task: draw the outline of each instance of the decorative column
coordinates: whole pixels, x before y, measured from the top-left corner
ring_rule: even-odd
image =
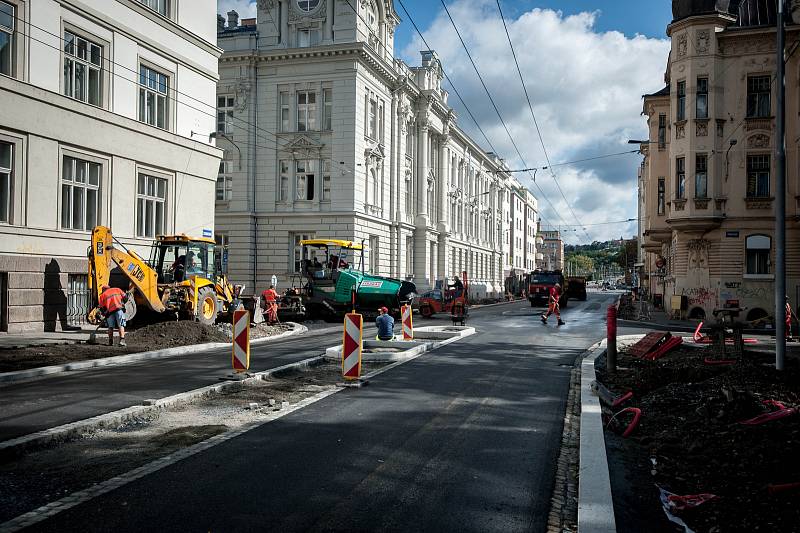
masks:
[[[420,225],[419,219],[424,218],[423,224],[427,227],[428,217],[427,192],[428,190],[427,180],[428,172],[429,128],[427,116],[423,114],[419,117],[418,122],[419,127],[418,132],[417,173],[417,216],[418,220],[417,225]]]
[[[289,40],[289,28],[288,24],[289,14],[289,0],[281,0],[279,8],[280,9],[281,33],[281,43],[286,47],[290,47]]]
[[[323,24],[323,40],[326,42],[332,42],[333,38],[333,31],[334,3],[333,1],[329,1],[326,6],[326,18]]]
[[[445,121],[442,134],[440,137],[439,156],[439,162],[437,198],[437,203],[439,204],[438,217],[438,228],[439,233],[438,246],[438,277],[443,280],[451,274],[449,260],[450,256],[449,249],[449,200],[448,193],[449,189],[448,185],[449,173],[449,159],[447,147],[449,140],[449,121]]]

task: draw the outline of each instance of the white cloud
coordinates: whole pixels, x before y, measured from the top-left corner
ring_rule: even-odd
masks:
[[[632,149],[626,139],[648,135],[641,112],[641,95],[661,88],[669,46],[668,41],[638,36],[630,38],[619,32],[597,32],[594,28],[596,13],[582,13],[570,16],[548,9],[532,9],[513,20],[505,13],[508,27],[551,161],[555,163]],[[526,162],[531,166],[544,166],[545,161],[494,0],[457,0],[448,7]],[[636,218],[636,176],[640,156],[627,155],[574,166],[555,167],[562,189],[592,239],[616,238],[635,233],[635,224],[589,226],[596,223]],[[424,33],[429,45],[437,51],[448,74],[500,154],[508,159],[511,166],[519,168],[522,164],[481,86],[445,13],[441,11]],[[576,223],[548,172],[538,171],[536,181],[560,213],[565,225]],[[553,224],[560,220],[524,173],[517,177],[537,195],[545,218]],[[403,57],[412,65],[419,63],[419,51],[425,48],[418,36],[402,52]],[[466,113],[461,111],[458,124],[482,143],[482,137]],[[587,240],[586,233],[568,231],[573,237],[570,242]],[[452,93],[449,102],[459,110],[460,104]]]
[[[217,6],[218,4],[217,13],[227,18],[227,13],[232,10],[238,11],[240,18],[252,18],[256,17],[256,4],[255,0],[217,0]]]

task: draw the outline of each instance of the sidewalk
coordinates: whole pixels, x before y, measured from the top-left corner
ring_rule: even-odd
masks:
[[[16,334],[0,334],[0,350],[5,349],[17,349],[50,345],[68,344],[72,344],[88,340],[91,333],[96,328],[92,327],[91,329],[78,329],[66,331],[48,332],[35,332]]]
[[[688,319],[686,320],[672,320],[665,311],[650,308],[650,320],[641,320],[618,319],[619,326],[624,327],[636,327],[655,330],[678,332],[694,332],[701,320]],[[744,329],[743,332],[750,335],[757,335],[774,336],[775,332],[774,328],[761,328],[757,329]],[[704,331],[706,325],[714,321],[713,317],[705,320]]]

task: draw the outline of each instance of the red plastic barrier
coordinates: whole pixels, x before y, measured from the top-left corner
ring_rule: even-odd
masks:
[[[783,492],[791,491],[795,490],[800,489],[800,482],[792,482],[794,483],[776,484],[769,484],[767,487],[768,493],[771,495],[777,494]]]
[[[793,408],[788,408],[780,402],[775,400],[766,400],[761,402],[768,406],[774,407],[778,410],[768,413],[762,414],[747,420],[741,421],[738,423],[745,425],[759,425],[768,422],[785,418],[797,413],[797,409]]]
[[[671,337],[655,350],[652,352],[645,355],[642,359],[653,361],[662,357],[677,347],[682,344],[683,340],[681,336],[675,336]]]
[[[633,407],[629,407],[624,409],[623,409],[614,415],[614,418],[626,412],[632,412],[634,415],[633,420],[629,424],[626,429],[623,433],[622,436],[626,438],[631,434],[638,424],[641,417],[641,409]]]
[[[687,495],[679,495],[671,494],[667,496],[667,500],[671,507],[677,510],[684,510],[688,508],[693,508],[709,501],[715,500],[719,498],[717,495],[709,493],[701,493],[703,494]]]

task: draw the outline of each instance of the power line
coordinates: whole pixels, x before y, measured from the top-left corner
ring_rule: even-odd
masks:
[[[528,172],[534,170],[546,170],[552,167],[572,165],[578,163],[603,159],[618,156],[630,154],[636,154],[642,150],[631,150],[607,154],[586,158],[564,162],[554,164],[547,166],[534,167],[519,169],[505,170],[500,172],[512,173],[523,172]]]

